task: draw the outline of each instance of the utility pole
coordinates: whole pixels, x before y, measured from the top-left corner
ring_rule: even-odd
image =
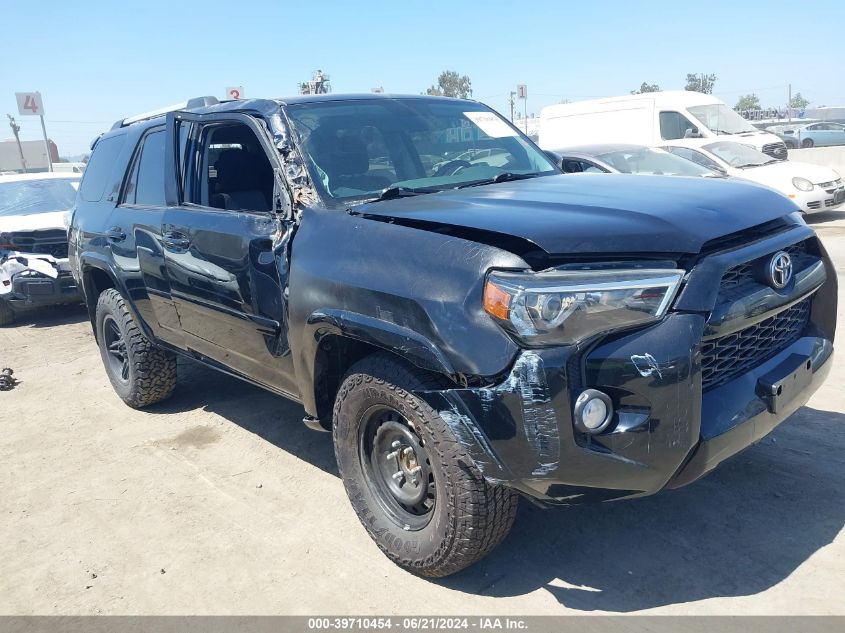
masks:
[[[19,134],[20,126],[16,124],[15,119],[9,114],[7,114],[9,121],[10,126],[13,132],[19,152],[21,163],[22,168],[24,173],[28,173],[26,162],[23,152],[21,143],[19,138]]]
[[[40,121],[43,135],[44,139],[44,144],[46,153],[48,169],[49,172],[53,172],[53,168],[50,147],[45,125],[43,113],[40,116]]]
[[[792,94],[791,83],[789,83],[788,90],[788,102],[787,107],[788,119],[791,124],[791,120]]]
[[[509,95],[510,115],[510,119],[512,123],[514,119],[514,113],[515,99],[516,91],[510,91]]]

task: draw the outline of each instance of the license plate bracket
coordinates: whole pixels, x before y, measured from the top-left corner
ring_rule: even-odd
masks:
[[[774,369],[758,379],[757,388],[757,394],[765,401],[770,412],[777,413],[798,395],[806,389],[811,382],[813,373],[812,360],[809,356],[798,354],[791,354]]]

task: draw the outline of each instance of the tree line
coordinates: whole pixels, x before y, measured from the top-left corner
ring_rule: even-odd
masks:
[[[467,98],[472,97],[472,87],[471,80],[468,76],[452,70],[446,70],[439,75],[436,83],[426,90],[427,95]],[[686,78],[685,90],[698,92],[706,94],[712,94],[718,76],[713,73],[687,73]],[[735,110],[759,110],[763,109],[757,94],[751,93],[740,97],[735,106]],[[807,107],[810,102],[797,91],[786,106],[795,109],[802,109]],[[631,94],[641,94],[662,91],[657,83],[652,84],[644,81],[637,90],[630,90]]]

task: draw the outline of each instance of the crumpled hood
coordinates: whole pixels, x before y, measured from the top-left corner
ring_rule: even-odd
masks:
[[[550,254],[603,253],[698,253],[706,242],[795,212],[799,209],[787,198],[765,187],[738,180],[610,174],[567,174],[442,192],[360,205],[353,208],[354,213],[413,221],[416,226],[432,223],[432,229],[445,225],[485,230],[529,240]]]
[[[54,211],[56,212],[39,213],[24,215],[0,216],[0,233],[9,233],[21,231],[27,231],[55,229],[60,229],[64,230],[66,226],[64,219],[67,211]]]

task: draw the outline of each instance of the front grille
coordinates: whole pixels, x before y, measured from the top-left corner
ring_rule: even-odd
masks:
[[[763,145],[762,152],[780,160],[785,160],[788,154],[786,146],[784,142],[779,142],[775,143],[771,143]]]
[[[759,265],[760,260],[767,260],[772,254],[767,254],[766,256],[747,262],[735,266],[726,271],[722,278],[720,286],[720,292],[725,291],[729,291],[755,281],[754,276],[754,268]],[[783,249],[792,258],[795,272],[798,272],[803,269],[803,259],[807,254],[807,246],[805,242],[799,242]]]
[[[63,259],[68,257],[68,247],[67,234],[62,229],[52,230],[21,232],[13,233],[10,237],[10,244],[17,250],[24,253],[43,254],[50,255],[58,259]]]
[[[808,202],[806,206],[810,209],[820,209],[821,207],[821,201],[814,201],[812,202]]]
[[[726,383],[768,360],[797,340],[801,335],[809,319],[811,299],[807,298],[792,306],[756,324],[734,333],[704,342],[701,349],[702,369],[702,386],[705,391]]]

